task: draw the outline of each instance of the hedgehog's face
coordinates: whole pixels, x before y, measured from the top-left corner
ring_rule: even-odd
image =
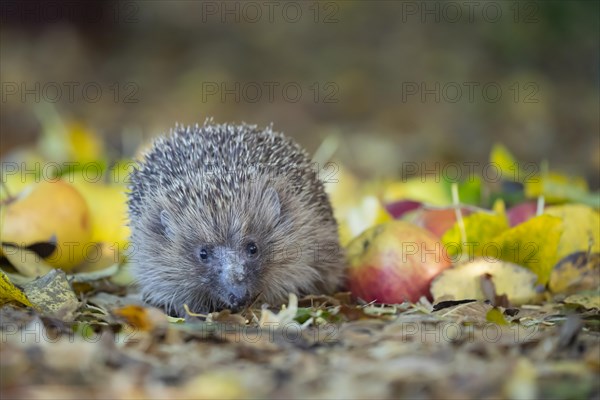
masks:
[[[230,308],[237,309],[248,305],[260,294],[257,285],[260,270],[263,265],[263,255],[259,245],[252,239],[245,240],[218,244],[200,243],[195,247],[193,256],[205,283],[202,288],[209,293],[211,299],[216,299],[215,303],[220,303]]]
[[[266,289],[262,286],[265,271],[273,261],[269,249],[273,247],[274,226],[278,224],[280,213],[280,203],[276,190],[254,190],[256,197],[249,198],[242,196],[231,204],[221,207],[204,208],[195,213],[189,213],[186,219],[182,220],[168,211],[163,211],[159,214],[165,238],[170,242],[165,245],[177,247],[186,270],[186,287],[193,287],[197,282],[197,297],[205,299],[212,309],[228,308],[236,310],[249,305]],[[238,212],[243,209],[243,213]]]

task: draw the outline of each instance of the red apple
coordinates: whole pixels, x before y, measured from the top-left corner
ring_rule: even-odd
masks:
[[[347,249],[348,262],[347,277],[347,287],[356,296],[368,301],[394,304],[406,301],[417,302],[422,295],[431,298],[429,289],[431,281],[443,270],[448,268],[451,264],[439,240],[430,232],[406,221],[394,220],[368,229],[350,243]]]
[[[455,208],[451,207],[447,208],[423,208],[417,211],[410,217],[409,221],[418,226],[426,229],[438,237],[441,238],[446,231],[454,226],[456,222],[456,213]],[[463,217],[464,217],[470,214],[470,210],[463,208],[461,210]]]
[[[527,201],[514,206],[507,210],[507,216],[509,220],[511,228],[528,220],[533,217],[537,214],[537,201]]]
[[[422,206],[422,203],[420,202],[409,200],[402,200],[386,204],[385,207],[389,214],[395,219],[399,219],[407,213],[415,210]]]

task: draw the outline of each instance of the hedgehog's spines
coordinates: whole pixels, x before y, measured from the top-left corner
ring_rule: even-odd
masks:
[[[172,310],[189,301],[193,310],[223,306],[223,302],[208,294],[211,289],[203,286],[204,278],[189,276],[198,268],[189,257],[189,245],[180,241],[206,240],[224,243],[246,233],[258,240],[283,246],[294,245],[302,249],[298,259],[268,264],[260,274],[266,281],[261,287],[266,301],[285,300],[288,291],[307,293],[317,290],[332,291],[340,280],[343,268],[340,252],[327,260],[319,259],[318,246],[325,242],[337,244],[337,226],[326,194],[306,151],[291,139],[272,129],[272,123],[263,129],[246,123],[240,125],[216,124],[208,117],[202,125],[184,125],[177,123],[169,135],[158,138],[132,173],[129,185],[128,202],[133,243],[140,258],[134,264],[134,270],[145,298],[153,304]],[[166,209],[176,232],[176,241],[164,242],[165,229],[158,215]],[[267,195],[273,188],[279,197],[276,202]],[[242,245],[234,242],[231,252]]]

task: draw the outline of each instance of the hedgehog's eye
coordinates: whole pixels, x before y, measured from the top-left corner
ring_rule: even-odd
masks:
[[[249,242],[246,246],[246,252],[251,256],[256,256],[257,252],[258,254],[258,249],[257,245],[253,242]]]
[[[198,251],[198,256],[201,260],[205,261],[207,260],[209,255],[208,250],[204,248],[200,248]]]

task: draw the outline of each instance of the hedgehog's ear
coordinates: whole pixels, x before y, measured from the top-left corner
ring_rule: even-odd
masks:
[[[274,220],[278,220],[281,212],[281,204],[279,195],[275,188],[270,187],[266,189],[264,194],[265,202],[268,206],[267,209],[271,212],[272,210],[273,214],[272,215]]]
[[[174,240],[175,236],[175,234],[172,228],[172,221],[167,210],[162,210],[160,213],[160,219],[163,230],[165,234],[169,239]]]

